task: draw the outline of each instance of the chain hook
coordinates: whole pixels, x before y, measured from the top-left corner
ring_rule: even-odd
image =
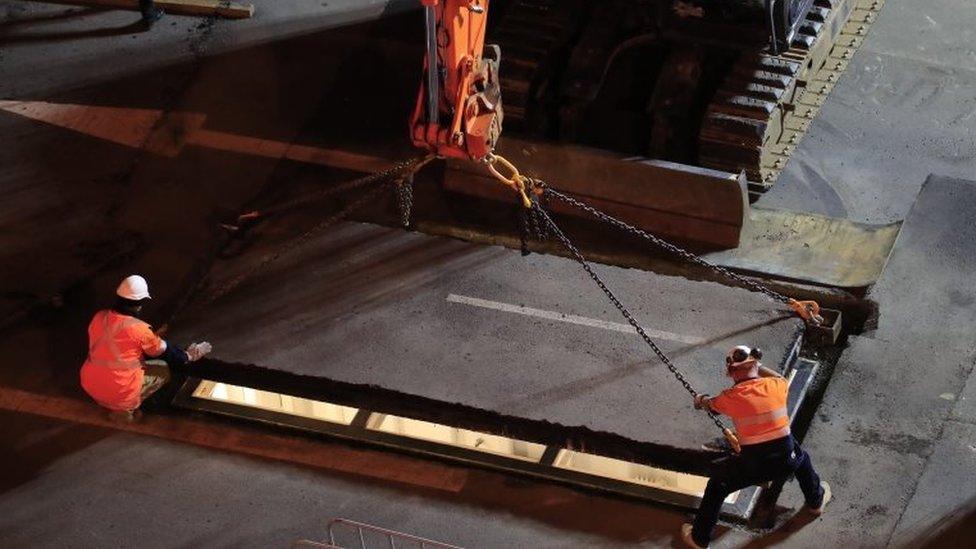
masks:
[[[722,431],[724,436],[730,445],[732,449],[735,454],[741,454],[741,445],[737,436],[731,429],[726,427],[722,429]]]
[[[520,196],[523,206],[527,209],[531,209],[534,204],[528,195],[527,186],[531,186],[531,180],[521,174],[517,168],[505,158],[490,152],[485,158],[485,162],[489,173],[499,181],[514,190]],[[507,170],[511,175],[507,177],[500,172],[495,164],[501,165],[503,169]]]
[[[823,324],[824,320],[820,313],[820,305],[815,301],[810,300],[804,301],[800,301],[790,298],[788,302],[789,307],[799,316],[805,321],[815,326],[819,326]]]
[[[669,242],[611,216],[571,196],[550,187],[542,187],[548,194],[591,215],[595,218],[641,238],[694,263],[719,273],[730,279],[738,282],[747,288],[764,294],[777,301],[785,304],[808,324],[814,326],[822,326],[825,322],[820,313],[820,307],[818,303],[812,300],[800,301],[788,297],[754,281],[733,272],[725,268],[711,263]]]

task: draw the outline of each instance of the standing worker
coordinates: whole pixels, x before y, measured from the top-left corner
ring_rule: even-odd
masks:
[[[696,409],[706,409],[731,417],[741,446],[741,454],[728,461],[727,466],[709,479],[693,525],[684,523],[681,532],[683,541],[692,548],[707,548],[723,502],[731,493],[749,486],[775,481],[783,481],[793,473],[804,495],[807,510],[819,517],[832,496],[829,485],[819,479],[809,456],[793,438],[789,425],[790,421],[787,409],[788,383],[784,376],[761,365],[762,351],[741,344],[730,350],[726,357],[726,374],[734,380],[734,385],[717,396],[697,395],[694,404]]]
[[[89,354],[80,371],[81,386],[98,404],[110,410],[115,418],[133,420],[139,407],[146,398],[168,381],[168,370],[147,375],[145,357],[161,359],[169,365],[180,365],[198,360],[211,351],[211,346],[208,342],[194,343],[184,350],[168,343],[153,332],[149,324],[137,318],[147,300],[151,299],[146,280],[138,275],[131,275],[123,280],[116,290],[117,298],[113,308],[96,312],[89,326]]]

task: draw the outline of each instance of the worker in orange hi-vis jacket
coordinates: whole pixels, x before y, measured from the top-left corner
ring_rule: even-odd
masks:
[[[831,498],[830,485],[821,481],[814,469],[809,455],[800,447],[791,434],[787,402],[789,383],[783,376],[761,364],[762,352],[741,344],[730,350],[726,357],[726,372],[735,384],[717,396],[697,395],[694,404],[696,409],[707,409],[728,416],[732,419],[741,448],[741,453],[731,459],[709,479],[693,525],[684,523],[681,532],[683,541],[692,548],[707,548],[723,502],[731,493],[749,486],[775,481],[784,481],[790,474],[794,474],[805,497],[806,509],[818,517]]]
[[[168,379],[168,371],[164,370],[147,375],[145,357],[161,359],[169,365],[179,365],[198,360],[212,350],[208,342],[194,343],[184,350],[170,344],[154,333],[149,324],[137,318],[146,300],[151,300],[146,280],[137,274],[124,279],[116,290],[117,297],[115,305],[110,309],[97,311],[89,325],[89,354],[80,371],[81,386],[97,403],[111,411],[115,418],[130,420],[135,419],[137,410],[145,398],[163,386]]]

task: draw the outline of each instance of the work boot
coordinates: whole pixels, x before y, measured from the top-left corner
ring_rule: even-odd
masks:
[[[692,532],[693,528],[692,524],[686,523],[681,526],[681,537],[683,542],[689,547],[693,549],[707,549],[708,545],[704,546],[698,545],[694,540],[692,536]]]
[[[161,388],[162,388],[168,379],[168,377],[156,376],[158,375],[145,374],[143,384],[140,393],[140,397],[143,401],[147,399]]]
[[[815,516],[821,516],[826,506],[832,497],[831,489],[828,483],[821,480],[820,485],[823,492],[821,504],[817,507],[806,506],[808,512]]]
[[[142,411],[138,410],[118,411],[109,411],[109,418],[112,422],[119,423],[129,424],[138,422],[142,416]]]

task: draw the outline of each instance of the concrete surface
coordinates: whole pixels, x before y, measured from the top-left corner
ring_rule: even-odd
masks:
[[[339,515],[478,547],[670,546],[683,515],[482,472],[461,497],[447,498],[307,469],[4,412],[0,476],[0,541],[6,546],[285,546],[297,537],[317,535],[325,519]],[[712,546],[972,546],[972,524],[973,364],[972,192],[941,182],[921,197],[931,205],[905,234],[886,275],[872,295],[882,309],[879,329],[850,342],[804,442],[824,476],[834,482],[837,499],[823,519],[810,523],[788,518],[800,499],[793,486],[777,502],[782,512],[774,532],[730,531]],[[79,397],[75,374],[84,352],[84,324],[121,276],[131,270],[150,271],[162,303],[179,294],[207,264],[214,208],[237,206],[265,187],[285,184],[295,165],[190,147],[175,159],[161,158],[0,113],[0,188],[5,192],[0,218],[0,257],[5,265],[1,286],[5,312],[40,297],[61,296],[30,313],[29,321],[0,333],[0,383]],[[257,2],[258,16],[247,23],[171,17],[149,34],[111,31],[135,20],[128,12],[78,12],[76,8],[0,1],[0,97],[207,113],[217,130],[284,140],[300,134],[320,101],[342,100],[324,93],[342,64],[310,31],[321,19],[290,19],[289,6],[320,14],[321,2]],[[799,149],[785,176],[763,203],[871,222],[887,222],[905,216],[929,172],[973,178],[974,11],[967,0],[891,0]],[[315,125],[336,133],[357,131],[317,119]],[[294,38],[239,49],[282,33]],[[954,539],[932,535],[950,521]],[[343,175],[321,170],[323,180]],[[310,56],[323,64],[307,69]]]
[[[967,0],[888,0],[863,44],[796,151],[776,186],[760,200],[763,205],[845,218],[858,222],[885,223],[900,220],[907,214],[920,184],[931,173],[968,178],[976,174],[976,94],[976,56],[973,5]]]
[[[567,489],[472,470],[460,492],[449,493],[377,483],[320,470],[236,456],[158,440],[17,415],[15,428],[0,435],[23,458],[12,463],[4,452],[2,486],[0,536],[5,546],[122,547],[287,547],[297,539],[325,539],[327,521],[336,515],[382,525],[470,547],[562,547],[586,545],[622,546],[654,536],[654,525],[678,526],[677,518],[653,508],[581,494]],[[487,514],[497,517],[504,525],[485,520]]]
[[[906,541],[926,534],[960,509],[965,509],[976,497],[976,475],[959,474],[964,469],[976,470],[976,424],[949,421],[945,426],[930,456],[930,466],[926,467],[918,481],[918,488],[913,495],[898,524],[893,539]]]
[[[573,260],[537,254],[524,258],[516,251],[353,223],[333,229],[277,260],[213,303],[204,302],[178,319],[175,336],[188,340],[207,338],[215,347],[214,358],[396,391],[509,415],[618,434],[627,438],[695,450],[721,434],[705,416],[691,412],[689,395]],[[795,342],[798,322],[773,301],[745,290],[626,269],[598,266],[600,274],[698,390],[714,394],[728,384],[722,369],[727,348],[742,341],[765,349],[764,361],[776,368]],[[216,262],[210,276],[213,288],[246,271],[306,229],[291,216],[285,227],[264,227],[274,237],[229,260]],[[306,213],[308,226],[318,220]]]
[[[92,276],[114,263],[135,261],[139,269],[153,272],[163,295],[178,295],[205,267],[211,252],[215,208],[236,209],[266,183],[278,164],[259,156],[187,146],[177,160],[93,137],[69,132],[3,112],[1,164],[14,167],[0,176],[7,194],[2,217],[3,259],[11,263],[35,265],[31,272],[5,270],[0,277],[4,291],[0,299],[0,310],[15,311],[39,298],[44,301],[80,283],[108,289],[113,283]],[[263,29],[272,33],[279,18],[296,16],[293,5],[268,4],[267,15],[242,22],[170,16],[150,33],[129,32],[92,40],[74,36],[72,29],[87,29],[134,16],[128,12],[83,10],[86,17],[76,18],[79,8],[24,2],[5,2],[0,69],[0,98],[19,101],[43,98],[59,104],[141,109],[160,114],[150,135],[179,142],[179,128],[186,115],[203,115],[206,128],[234,136],[256,136],[288,143],[298,135],[347,61],[341,56],[324,58],[310,71],[306,56],[311,51],[349,46],[349,37],[341,31],[324,39],[306,38],[239,50]],[[307,2],[304,9],[316,11],[328,22],[353,7],[379,15],[384,3],[333,2],[336,11],[320,10],[317,2]],[[17,41],[29,28],[53,26],[49,40]],[[38,60],[64,62],[45,71],[31,70]],[[187,49],[173,48],[172,41],[188,41]],[[75,53],[63,56],[53,55],[48,48]],[[34,79],[55,78],[49,85]],[[109,82],[100,81],[110,73],[116,76]],[[213,56],[211,50],[232,52]]]
[[[924,539],[936,523],[956,510],[967,507],[973,497],[971,460],[976,453],[970,425],[952,411],[961,401],[959,395],[971,377],[976,356],[976,338],[972,331],[976,293],[966,274],[976,267],[975,229],[968,218],[976,205],[976,183],[937,177],[927,181],[904,226],[885,274],[870,294],[881,306],[878,330],[853,339],[839,361],[805,442],[823,475],[836,486],[834,508],[817,526],[791,534],[789,543],[803,546],[848,544],[858,538],[863,546],[906,545]],[[780,502],[787,507],[801,503],[795,495]]]
[[[6,0],[0,3],[0,42],[3,46],[3,54],[0,58],[0,97],[24,98],[49,95],[82,85],[101,84],[205,56],[234,51],[343,26],[355,22],[373,20],[415,8],[412,0],[331,0],[327,3],[305,0],[248,0],[255,8],[255,15],[250,19],[232,20],[182,16],[172,16],[160,21],[150,32],[143,32],[137,12],[45,4],[41,2]],[[44,59],[44,70],[36,70],[36,59]],[[107,56],[113,58],[111,63],[99,62]],[[83,72],[86,78],[80,82],[76,76]]]

